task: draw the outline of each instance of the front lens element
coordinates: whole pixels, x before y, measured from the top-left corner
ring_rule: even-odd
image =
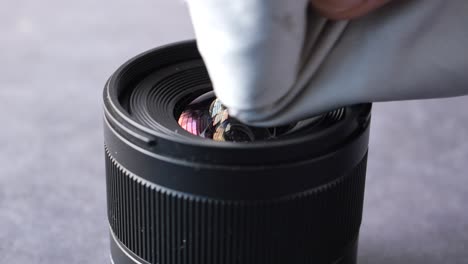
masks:
[[[227,108],[222,104],[220,100],[215,98],[213,93],[209,92],[199,97],[190,103],[181,114],[178,120],[178,124],[184,129],[194,135],[209,139],[216,141],[243,142],[251,142],[261,140],[269,140],[274,139],[288,131],[293,126],[287,126],[271,128],[264,128],[249,126],[242,123],[229,115]]]

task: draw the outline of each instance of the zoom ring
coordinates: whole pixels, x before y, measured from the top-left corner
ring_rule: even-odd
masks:
[[[367,154],[350,173],[327,185],[302,193],[282,198],[263,201],[228,201],[197,197],[168,190],[143,180],[129,172],[115,161],[106,150],[106,163],[108,218],[111,230],[116,238],[130,251],[149,263],[170,264],[288,264],[331,263],[349,245],[349,241],[355,241],[361,223]]]

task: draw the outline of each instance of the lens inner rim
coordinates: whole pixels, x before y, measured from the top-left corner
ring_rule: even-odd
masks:
[[[159,129],[148,127],[135,120],[127,110],[128,106],[123,98],[127,98],[129,93],[145,79],[162,69],[190,61],[198,61],[199,67],[205,67],[197,50],[195,41],[186,41],[180,43],[172,44],[151,50],[141,54],[130,60],[119,68],[110,78],[104,91],[105,112],[107,121],[117,127],[124,134],[133,138],[137,141],[144,141],[146,145],[153,141],[163,141],[212,149],[256,149],[263,148],[270,149],[290,145],[299,145],[305,142],[314,142],[317,149],[330,148],[329,144],[321,144],[325,142],[335,142],[340,145],[360,124],[352,120],[370,119],[370,104],[349,106],[345,107],[347,112],[342,121],[320,131],[302,135],[270,141],[256,141],[247,143],[235,142],[218,142],[210,140],[202,140],[198,137],[180,128],[175,118],[171,116],[174,130],[168,129],[163,126]],[[210,83],[203,86],[204,91],[211,89]]]

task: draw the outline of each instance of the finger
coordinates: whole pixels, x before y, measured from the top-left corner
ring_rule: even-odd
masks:
[[[322,14],[327,17],[333,19],[339,20],[356,18],[364,15],[382,6],[391,0],[311,0],[313,7]]]

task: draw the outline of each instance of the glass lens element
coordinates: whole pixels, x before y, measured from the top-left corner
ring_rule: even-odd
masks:
[[[199,97],[190,103],[181,114],[178,120],[178,124],[184,129],[192,134],[217,141],[242,142],[250,142],[260,140],[268,140],[273,139],[287,132],[292,126],[287,126],[272,128],[264,128],[249,126],[244,124],[232,117],[230,117],[227,109],[219,100],[215,98],[213,93],[211,92]]]

